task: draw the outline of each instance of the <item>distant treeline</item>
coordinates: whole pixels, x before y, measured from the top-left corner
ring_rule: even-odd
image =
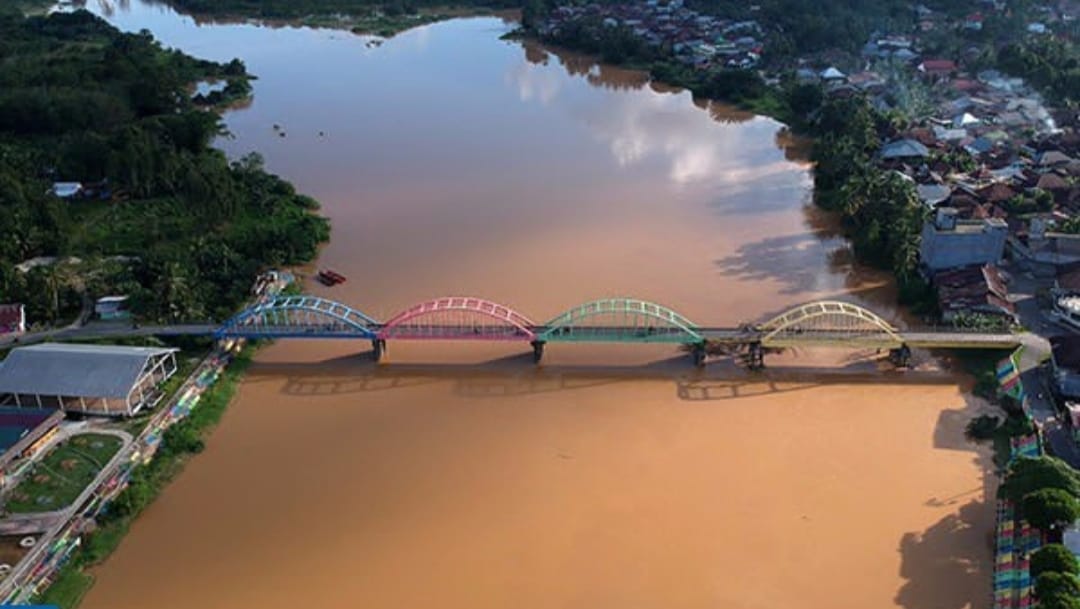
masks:
[[[111,293],[128,294],[136,311],[149,318],[187,320],[226,316],[243,300],[256,273],[268,266],[302,263],[314,257],[318,244],[328,238],[328,222],[312,213],[316,202],[296,193],[288,183],[264,172],[257,156],[232,164],[209,144],[220,129],[218,115],[193,102],[191,83],[204,78],[226,79],[234,92],[246,92],[248,75],[240,60],[218,65],[164,49],[147,33],[125,35],[86,11],[28,18],[10,10],[0,15],[0,159],[0,301],[27,303],[31,323],[73,316],[80,304],[80,291],[91,297]],[[94,198],[62,200],[48,192],[53,182],[94,183]],[[13,266],[38,255],[82,258],[82,265],[41,267],[23,274]],[[130,257],[129,262],[105,261],[116,256]]]
[[[275,19],[293,19],[316,15],[342,14],[347,15],[367,15],[377,10],[391,15],[415,12],[421,8],[453,6],[467,7],[514,8],[522,6],[520,0],[171,0],[171,4],[190,12],[199,14],[238,15]]]

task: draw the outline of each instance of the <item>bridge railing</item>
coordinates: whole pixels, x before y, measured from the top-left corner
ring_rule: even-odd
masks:
[[[1019,332],[1009,329],[981,328],[960,327],[952,325],[922,325],[915,327],[910,327],[897,330],[899,334],[911,333],[929,333],[952,334],[993,334],[997,335],[1012,334],[1019,334]]]

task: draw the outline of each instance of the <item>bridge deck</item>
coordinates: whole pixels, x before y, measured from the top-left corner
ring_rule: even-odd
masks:
[[[765,331],[742,328],[709,327],[694,329],[701,337],[710,342],[733,345],[742,345],[758,342],[774,347],[825,346],[861,348],[893,348],[901,345],[895,339],[880,333],[857,334],[842,330],[812,330],[785,333],[769,337]],[[661,327],[580,326],[569,329],[563,328],[546,339],[552,342],[630,342],[653,343],[694,343],[698,340],[678,329]],[[914,330],[897,332],[903,343],[913,348],[1011,348],[1020,345],[1020,336],[1009,333],[983,333],[964,331]],[[423,328],[397,328],[386,338],[390,340],[512,340],[529,341],[531,337],[513,328],[461,326],[455,325],[430,325]],[[371,336],[342,325],[324,324],[307,327],[262,325],[236,328],[227,335],[293,338],[367,338]],[[208,326],[162,328],[163,334],[209,334],[213,329]],[[539,337],[550,328],[546,326],[533,326],[528,329]],[[377,334],[384,328],[380,323],[368,326],[370,334]]]

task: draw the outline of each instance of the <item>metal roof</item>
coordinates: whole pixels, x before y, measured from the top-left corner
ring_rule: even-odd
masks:
[[[124,398],[137,383],[148,359],[179,350],[172,348],[139,347],[45,343],[13,349],[0,368],[0,394],[12,393],[80,397],[107,397]]]

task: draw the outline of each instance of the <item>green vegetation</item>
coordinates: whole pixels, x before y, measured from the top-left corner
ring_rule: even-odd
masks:
[[[261,19],[290,21],[313,27],[326,27],[347,28],[358,34],[376,34],[387,38],[407,29],[457,16],[499,9],[519,8],[520,3],[516,0],[374,0],[172,0],[172,4],[188,12],[204,15],[252,17]]]
[[[776,33],[770,36],[765,49],[776,57],[787,57],[796,52],[802,54],[835,49],[857,51],[874,31],[909,31],[914,22],[911,4],[900,0],[877,0],[861,2],[852,2],[841,0],[826,0],[814,3],[811,11],[803,0],[763,0],[755,3],[760,9],[752,16],[771,26]],[[705,13],[736,19],[747,18],[748,3],[733,0],[689,0],[687,6]],[[926,2],[933,7],[934,2]]]
[[[976,441],[984,441],[992,439],[999,426],[1000,420],[998,417],[991,415],[982,415],[969,421],[965,429],[965,435],[969,440]]]
[[[447,0],[371,0],[171,0],[172,4],[188,11],[203,14],[237,15],[252,16],[271,19],[295,19],[313,15],[346,15],[367,14],[373,11],[379,11],[391,16],[409,13],[415,13],[422,8],[438,8],[448,6],[476,6],[496,8],[520,8],[520,3],[515,0],[471,0],[456,2],[447,2]]]
[[[55,604],[64,609],[72,609],[92,583],[92,577],[86,574],[86,569],[104,560],[115,550],[137,516],[182,469],[187,458],[203,449],[203,439],[222,416],[236,390],[237,385],[251,361],[255,347],[249,344],[233,361],[213,386],[204,392],[197,406],[187,418],[169,428],[165,433],[157,452],[148,464],[139,466],[133,472],[128,486],[116,497],[107,510],[98,520],[99,527],[89,534],[62,569],[55,584],[45,591],[36,601]]]
[[[1002,352],[995,350],[965,350],[955,354],[956,361],[965,372],[974,378],[975,382],[972,393],[989,401],[996,401],[998,394],[999,385],[996,374],[996,363],[1002,359]]]
[[[1020,409],[1018,405],[1004,400],[1003,407],[1007,413],[1003,423],[998,417],[991,415],[982,415],[971,420],[966,426],[965,435],[972,442],[990,442],[993,448],[994,462],[998,468],[1004,470],[1010,462],[1012,456],[1011,439],[1030,435],[1035,432],[1034,424]]]
[[[1068,526],[1080,518],[1080,503],[1074,495],[1068,491],[1056,488],[1043,488],[1024,495],[1021,505],[1022,512],[1027,520],[1034,526],[1043,531],[1050,531]]]
[[[158,320],[201,320],[227,317],[246,297],[252,279],[265,267],[302,263],[314,257],[318,244],[328,237],[328,223],[311,212],[318,207],[312,199],[297,194],[289,184],[265,172],[259,157],[253,155],[233,164],[208,144],[220,130],[218,114],[203,110],[190,95],[190,84],[204,78],[225,79],[233,89],[225,97],[246,92],[248,77],[241,61],[215,64],[163,49],[149,34],[123,34],[85,11],[32,18],[0,9],[0,169],[0,291],[4,299],[25,302],[31,322],[53,322],[74,317],[83,303],[80,291],[91,297],[114,293],[129,294],[131,308],[142,317]],[[102,197],[65,201],[46,193],[54,180],[94,184]],[[13,265],[36,256],[79,257],[82,264],[43,266],[22,274]]]
[[[1080,575],[1080,563],[1072,552],[1062,544],[1047,544],[1031,555],[1030,570],[1032,576],[1037,577],[1044,572],[1056,572]]]
[[[813,154],[815,165],[815,202],[825,209],[839,212],[848,235],[858,257],[876,266],[893,270],[902,291],[917,279],[915,271],[918,262],[919,234],[927,211],[917,197],[914,184],[895,172],[877,167],[871,160],[881,141],[881,136],[895,129],[889,118],[873,111],[863,98],[841,98],[827,100],[816,113],[816,118],[809,125],[809,131],[816,136]]]
[[[1080,50],[1073,42],[1050,37],[1041,37],[1006,45],[998,53],[997,62],[1001,69],[1007,72],[1024,78],[1047,93],[1052,100],[1064,105],[1075,106],[1080,100]]]
[[[9,495],[4,510],[13,513],[27,513],[53,511],[70,505],[93,480],[105,465],[121,447],[121,440],[115,436],[89,433],[74,436],[55,447],[27,473]]]
[[[1038,609],[1080,609],[1080,598],[1062,595],[1056,595],[1048,598],[1040,598],[1037,605]]]
[[[65,567],[58,574],[56,579],[38,600],[41,604],[51,605],[68,609],[78,606],[82,599],[95,582],[93,577],[76,569],[70,569]]]
[[[1080,580],[1074,575],[1067,573],[1046,572],[1042,574],[1036,579],[1035,586],[1036,595],[1040,600],[1039,606],[1044,607],[1042,600],[1057,597],[1080,598]]]
[[[1027,494],[1047,488],[1065,490],[1075,496],[1080,496],[1080,475],[1065,462],[1053,457],[1041,457],[1035,458],[1019,457],[1011,465],[999,489],[999,495],[1019,505]]]

